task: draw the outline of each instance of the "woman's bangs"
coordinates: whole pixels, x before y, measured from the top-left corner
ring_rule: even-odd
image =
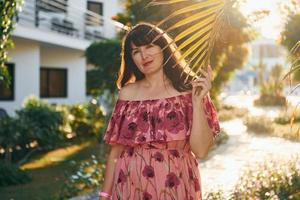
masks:
[[[156,37],[158,35],[155,30],[150,30],[152,29],[141,27],[139,27],[135,29],[137,30],[133,30],[130,34],[128,38],[130,42],[131,44],[131,42],[136,46],[140,46],[147,45],[153,42],[153,41]],[[159,41],[158,40],[154,42],[155,44]]]

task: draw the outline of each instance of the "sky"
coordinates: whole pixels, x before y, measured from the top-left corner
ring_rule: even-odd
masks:
[[[280,35],[281,29],[282,31],[283,22],[282,17],[280,14],[279,7],[278,3],[283,1],[281,0],[245,0],[245,3],[242,3],[241,7],[241,11],[246,14],[244,15],[246,16],[254,11],[263,10],[269,10],[270,14],[263,19],[255,23],[254,26],[264,37],[273,39],[277,40]]]

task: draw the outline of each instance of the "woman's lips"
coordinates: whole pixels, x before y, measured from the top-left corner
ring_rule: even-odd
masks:
[[[144,62],[143,66],[146,67],[150,65],[153,61],[149,61],[145,63]]]

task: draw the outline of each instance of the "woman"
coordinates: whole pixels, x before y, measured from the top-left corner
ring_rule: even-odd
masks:
[[[183,70],[184,62],[178,62],[179,53],[174,53],[175,45],[170,45],[165,48],[171,42],[170,38],[159,29],[150,24],[143,23],[136,26],[124,37],[122,47],[122,62],[117,83],[120,90],[118,99],[115,106],[104,137],[104,141],[112,146],[107,163],[104,185],[99,195],[101,199],[128,199],[132,200],[145,199],[158,199],[165,200],[174,199],[178,200],[191,199],[201,199],[200,178],[197,159],[205,157],[220,129],[215,109],[209,97],[208,92],[211,87],[211,67],[206,71],[202,70],[203,77],[193,81],[189,84],[184,84],[185,78],[192,79]],[[200,88],[200,92],[196,92]]]

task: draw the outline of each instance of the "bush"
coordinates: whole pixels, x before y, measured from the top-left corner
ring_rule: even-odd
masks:
[[[205,193],[205,198],[203,199],[208,200],[225,200],[223,191],[220,190],[215,192],[210,192],[206,194]]]
[[[226,133],[224,129],[221,129],[221,131],[220,135],[216,138],[215,143],[218,147],[220,145],[226,143],[229,138],[228,134]]]
[[[87,161],[80,163],[78,168],[74,170],[73,174],[66,180],[59,196],[60,199],[63,199],[81,195],[91,192],[98,189],[102,186],[104,179],[105,164],[106,160],[98,160],[93,154],[90,159]],[[78,165],[79,164],[73,161],[72,165],[77,167]]]
[[[0,157],[3,159],[3,157],[9,162],[15,161],[19,161],[20,159],[25,158],[28,153],[31,152],[37,148],[41,150],[46,149],[51,149],[59,145],[65,139],[65,135],[60,129],[63,123],[63,117],[62,113],[55,111],[53,107],[46,103],[41,101],[34,97],[29,97],[25,102],[24,107],[16,112],[16,117],[10,118],[12,117],[5,118],[0,120],[0,150],[1,148],[5,149],[5,155]]]
[[[19,168],[17,165],[7,164],[9,163],[2,163],[1,161],[0,166],[0,185],[1,187],[4,186],[14,185],[27,183],[27,182],[31,181],[31,179],[27,173]]]
[[[20,124],[18,120],[14,118],[8,117],[0,120],[0,150],[2,147],[4,151],[5,149],[5,153],[1,155],[1,159],[2,158],[6,160],[6,162],[10,162],[13,160],[12,151],[16,149],[14,149],[16,145],[22,146],[25,147],[25,144],[22,143],[26,143],[27,139],[23,138],[22,139],[22,134],[20,132]]]
[[[288,125],[275,124],[275,130],[274,135],[287,139],[294,141],[298,140],[299,142],[300,140],[300,123],[295,123],[297,124],[291,124],[293,125],[287,124]]]
[[[97,138],[101,138],[100,136],[103,130],[104,126],[104,117],[103,112],[101,108],[93,99],[90,103],[83,104],[69,105],[58,106],[57,110],[58,110],[64,113],[65,125],[69,127],[71,132],[76,136],[79,137],[85,137],[96,136]]]
[[[268,117],[263,116],[255,117],[257,116],[252,117],[254,116],[250,117],[247,117],[246,122],[245,120],[245,125],[246,125],[248,130],[257,134],[269,134],[274,132],[274,128],[273,123]]]
[[[288,161],[284,161],[278,162],[278,160],[272,160],[259,165],[253,169],[253,167],[246,171],[237,184],[232,194],[232,199],[283,199],[291,199],[295,200],[300,199],[300,163],[299,156],[298,156]]]
[[[218,117],[220,121],[227,121],[236,118],[242,118],[247,115],[248,111],[248,109],[244,108],[239,108],[231,106],[225,105],[223,105],[219,111],[218,113]]]
[[[254,101],[254,105],[257,106],[285,106],[287,102],[286,97],[279,95],[266,94],[262,94],[259,98]]]
[[[22,130],[20,132],[25,135],[28,139],[28,143],[36,140],[39,146],[43,147],[45,149],[50,149],[58,145],[59,142],[63,141],[66,137],[60,129],[64,121],[62,113],[55,110],[52,106],[45,102],[40,100],[35,97],[30,97],[25,101],[24,106],[21,110],[16,111],[19,122],[22,126],[21,127]]]
[[[300,109],[296,107],[288,107],[285,111],[281,111],[279,114],[279,116],[275,118],[275,122],[279,124],[284,124],[295,123],[300,122]]]
[[[96,102],[92,103],[71,105],[69,106],[53,106],[46,102],[42,101],[35,97],[30,97],[25,100],[24,107],[16,112],[16,117],[10,117],[0,120],[0,149],[5,149],[5,154],[0,156],[0,160],[5,158],[8,162],[14,161],[18,161],[23,158],[27,158],[35,150],[47,150],[52,149],[66,143],[67,139],[75,136],[80,137],[96,136],[98,138],[102,139],[101,135],[104,125],[104,116],[101,108]]]
[[[299,126],[300,128],[300,123],[298,122],[297,121],[295,116],[294,120],[292,124],[286,124],[287,121],[292,120],[284,117],[277,118],[277,123],[273,122],[272,120],[265,116],[261,116],[257,117],[253,116],[251,117],[247,117],[244,123],[249,131],[256,134],[267,134],[273,136],[279,137],[295,141],[296,140],[300,140],[300,131]],[[278,123],[279,121],[278,122],[279,118],[281,123]]]

